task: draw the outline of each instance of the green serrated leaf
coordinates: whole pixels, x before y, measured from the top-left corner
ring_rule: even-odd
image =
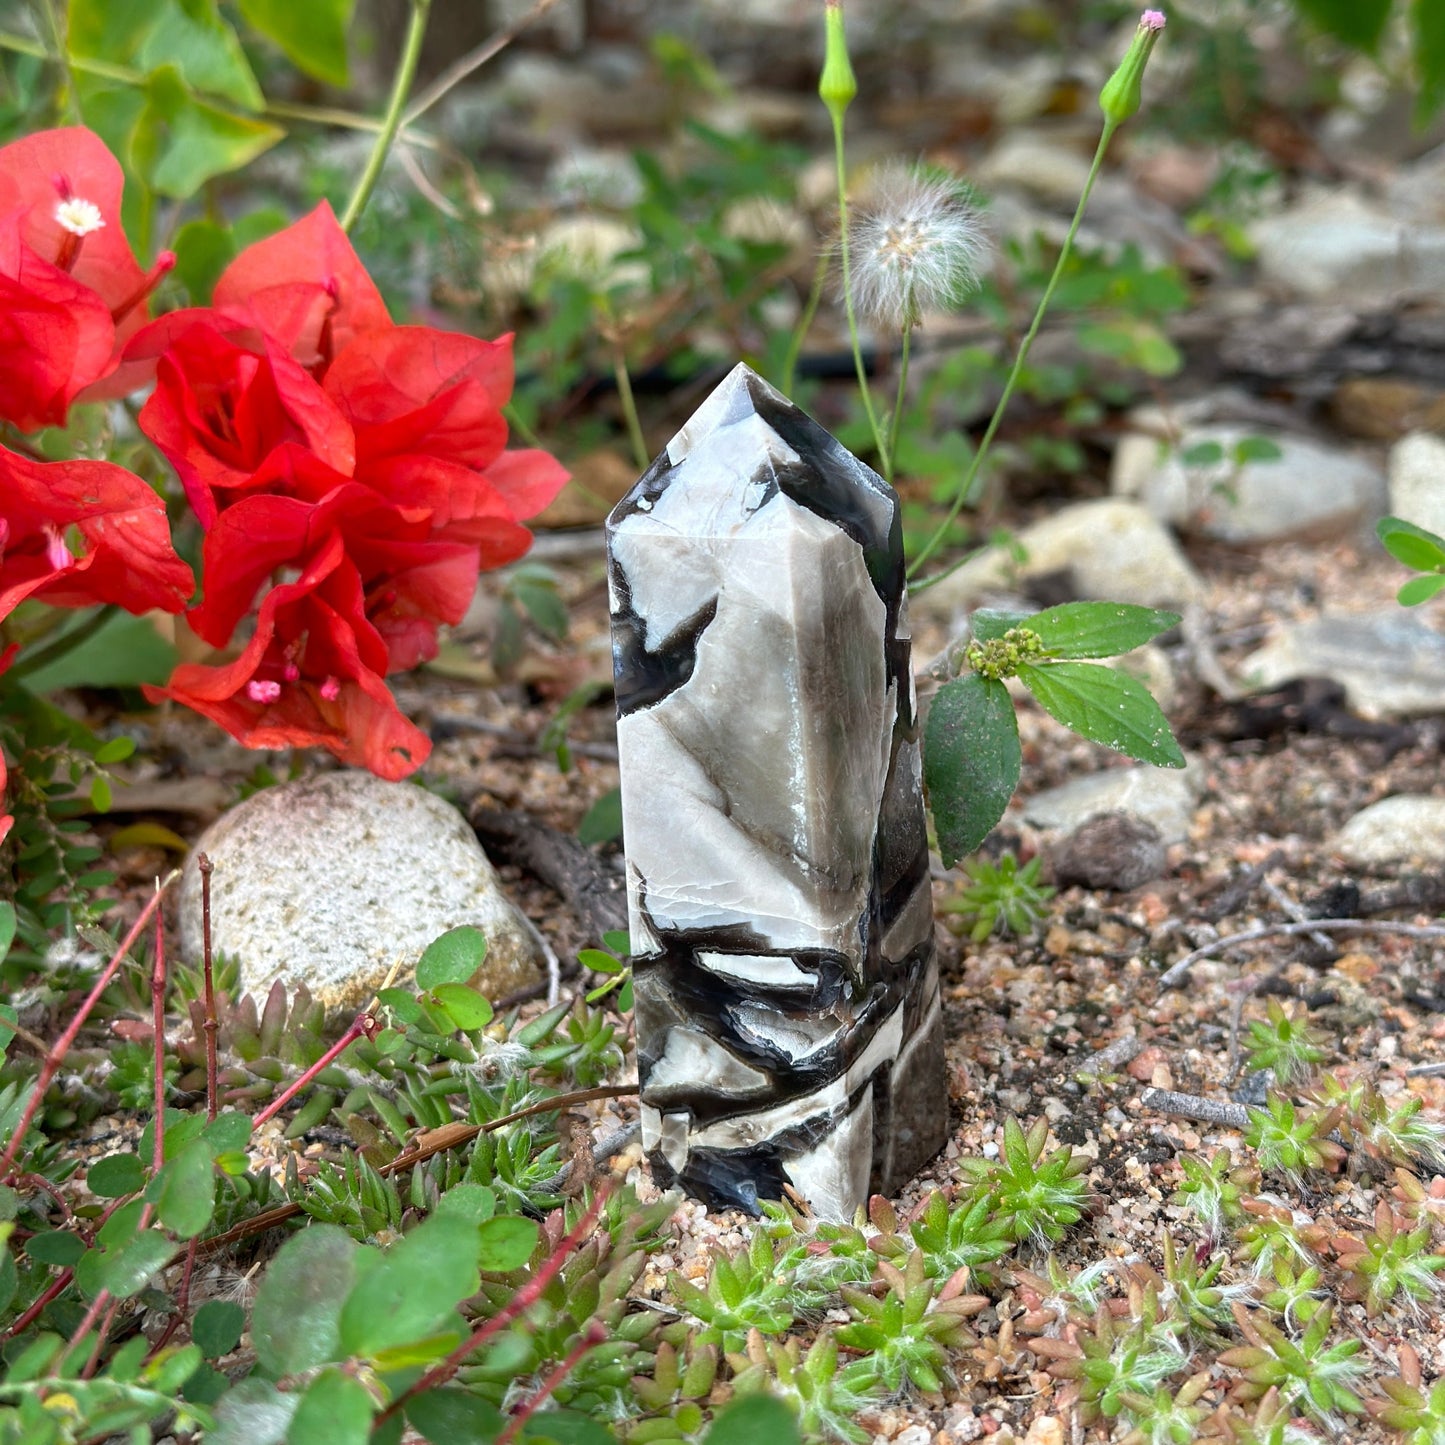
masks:
[[[138,1192],[144,1187],[146,1180],[145,1168],[134,1153],[127,1152],[111,1155],[98,1160],[90,1166],[86,1176],[86,1186],[94,1194],[103,1198],[118,1198]]]
[[[1128,604],[1083,601],[1064,604],[1026,618],[1024,625],[1037,633],[1051,655],[1067,659],[1099,658],[1115,656],[1132,650],[1179,623],[1179,614]]]
[[[449,1320],[457,1303],[476,1292],[479,1284],[478,1268],[479,1238],[477,1228],[459,1217],[431,1216],[391,1248],[376,1267],[358,1282],[343,1306],[340,1319],[340,1343],[347,1354],[363,1357],[435,1334]]]
[[[269,1265],[254,1302],[251,1329],[253,1346],[262,1369],[276,1377],[297,1373],[340,1357],[339,1322],[342,1306],[351,1292],[357,1276],[360,1247],[339,1227],[328,1224],[313,1224],[287,1241]]]
[[[947,867],[977,848],[1001,818],[1017,786],[1021,769],[1021,748],[1013,705],[1004,683],[972,674],[947,683],[936,696],[929,711],[924,743],[923,772],[943,860]]]
[[[1413,42],[1413,55],[1420,88],[1416,104],[1415,119],[1417,126],[1423,129],[1445,104],[1445,7],[1436,0],[1413,0],[1410,16]]]
[[[248,25],[274,43],[300,70],[327,84],[343,89],[349,85],[346,38],[356,0],[244,0],[240,0],[240,12]]]
[[[219,1359],[235,1349],[245,1328],[245,1310],[235,1302],[221,1300],[208,1300],[197,1309],[191,1324],[191,1337],[204,1356],[211,1359]]]
[[[1431,599],[1445,587],[1445,575],[1434,573],[1409,579],[1398,591],[1397,600],[1401,606],[1415,606]]]
[[[590,807],[578,825],[577,836],[580,843],[590,846],[622,839],[623,823],[620,789],[614,788],[602,794]]]
[[[1161,766],[1184,767],[1185,760],[1156,701],[1142,684],[1123,672],[1097,664],[1064,662],[1044,665],[1023,664],[1019,667],[1018,676],[1042,707],[1058,721],[1087,738],[1135,758]]]
[[[481,1249],[478,1266],[484,1271],[502,1273],[521,1268],[531,1258],[540,1237],[537,1224],[532,1220],[517,1216],[503,1216],[487,1219],[480,1227]]]
[[[473,925],[464,925],[448,931],[428,945],[417,964],[416,979],[419,988],[430,990],[447,983],[464,984],[474,976],[485,960],[487,952],[486,936]]]
[[[133,57],[135,65],[148,74],[163,66],[173,66],[188,89],[225,100],[246,110],[259,110],[264,104],[264,97],[233,29],[213,5],[190,12],[173,0],[163,0],[152,6],[156,21],[143,38]]]
[[[1295,0],[1296,8],[1320,28],[1351,46],[1372,53],[1378,45],[1389,17],[1392,0]]]
[[[979,641],[990,641],[1002,638],[1008,630],[1027,623],[1031,625],[1032,614],[1021,612],[997,609],[979,608],[969,616],[969,627],[973,638]]]
[[[288,1445],[366,1445],[371,1432],[372,1419],[376,1404],[367,1388],[352,1375],[332,1369],[324,1371],[311,1382],[293,1415],[286,1437]]]

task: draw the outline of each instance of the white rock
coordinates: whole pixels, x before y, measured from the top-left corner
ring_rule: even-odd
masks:
[[[1257,248],[1261,276],[1294,295],[1331,301],[1347,295],[1353,302],[1396,298],[1407,295],[1437,295],[1445,284],[1445,227],[1415,222],[1371,206],[1349,191],[1332,191],[1256,223],[1249,234]]]
[[[180,892],[181,947],[190,962],[201,959],[201,891],[197,857],[204,851],[212,860],[212,932],[214,952],[239,958],[242,988],[261,1000],[277,978],[302,983],[331,1010],[360,1008],[382,984],[396,959],[404,962],[398,979],[407,980],[424,946],[451,927],[472,923],[488,936],[488,957],[476,985],[494,999],[538,980],[539,950],[533,934],[505,895],[467,820],[448,802],[411,783],[388,783],[363,771],[340,771],[263,790],[231,810],[204,834],[187,861]]]
[[[1375,465],[1349,453],[1261,427],[1210,425],[1188,428],[1176,447],[1151,436],[1129,436],[1116,450],[1110,483],[1116,494],[1138,496],[1157,519],[1235,544],[1336,535],[1383,511],[1386,479]],[[1253,437],[1274,443],[1281,455],[1271,460],[1235,462],[1233,449]],[[1225,454],[1219,462],[1187,465],[1184,459],[1192,448],[1215,443]]]
[[[918,594],[915,607],[924,611],[972,605],[988,593],[1010,586],[1015,579],[1068,570],[1080,597],[1161,607],[1201,600],[1205,586],[1170,533],[1140,504],[1115,497],[1078,503],[1021,531],[1016,538],[1027,559],[1017,564],[1006,550],[994,548],[965,564],[939,584]]]
[[[1445,861],[1445,798],[1425,795],[1395,795],[1370,805],[1349,819],[1334,840],[1334,850],[1346,864],[1361,868],[1410,861],[1437,866]]]
[[[1105,812],[1125,812],[1154,824],[1166,844],[1183,841],[1188,835],[1199,787],[1197,763],[1180,770],[1143,766],[1123,769],[1113,768],[1079,778],[1026,799],[1020,808],[1025,821],[1038,828],[1071,832],[1090,817]]]
[[[1445,711],[1445,637],[1428,627],[1416,614],[1394,606],[1376,613],[1330,614],[1307,622],[1285,626],[1239,666],[1242,679],[1247,687],[1266,690],[1300,677],[1327,676],[1345,687],[1350,708],[1366,716],[1405,716]]]
[[[1428,432],[1416,432],[1405,437],[1392,448],[1389,459],[1389,513],[1445,536],[1445,440]]]

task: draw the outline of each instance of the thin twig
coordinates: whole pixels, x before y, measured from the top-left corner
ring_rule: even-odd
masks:
[[[1209,904],[1201,916],[1210,923],[1217,923],[1237,910],[1267,875],[1285,859],[1282,850],[1276,849],[1260,862],[1231,880]]]
[[[1305,911],[1293,900],[1288,897],[1278,885],[1267,877],[1261,881],[1261,887],[1281,911],[1294,921],[1301,922],[1309,921]],[[1334,947],[1333,940],[1316,927],[1308,935],[1317,946],[1333,955]]]
[[[1141,1092],[1141,1103],[1145,1108],[1167,1114],[1240,1129],[1249,1125],[1248,1111],[1241,1105],[1214,1100],[1201,1096],[1154,1088],[1147,1088]]]
[[[1420,938],[1445,938],[1445,925],[1414,925],[1394,922],[1352,919],[1312,919],[1305,922],[1266,925],[1231,935],[1223,936],[1192,951],[1173,965],[1159,978],[1160,989],[1181,987],[1193,963],[1236,945],[1273,937],[1307,935],[1317,930],[1327,933],[1334,931],[1370,934],[1392,934]]]
[[[161,914],[158,908],[155,914],[155,931],[154,954],[151,982],[153,1037],[154,1134],[152,1168],[153,1174],[159,1174],[164,1164],[165,1064],[165,1003],[166,963],[164,947],[164,926]]]
[[[203,1029],[205,1036],[207,1103],[207,1122],[214,1122],[218,1114],[219,1096],[217,1046],[218,1023],[215,997],[212,944],[211,881],[214,865],[208,855],[202,851],[197,864],[201,880],[202,896],[204,1005]]]
[[[349,1046],[363,1036],[370,1038],[376,1029],[376,1018],[368,1008],[358,1014],[341,1037],[314,1063],[253,1119],[253,1130],[269,1120],[322,1071],[338,1058]]]
[[[0,1156],[0,1178],[7,1178],[48,1088],[71,1046],[132,946],[158,907],[165,890],[179,874],[172,872],[157,888],[101,973],[69,1025],[42,1062],[40,1070],[12,1135]]]

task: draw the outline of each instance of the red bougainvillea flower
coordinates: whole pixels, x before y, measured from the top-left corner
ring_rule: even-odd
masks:
[[[365,590],[340,529],[329,530],[296,580],[272,587],[263,599],[249,645],[233,662],[222,666],[178,665],[166,687],[144,689],[151,701],[169,697],[207,716],[249,748],[320,746],[348,764],[363,766],[392,781],[412,773],[430,755],[431,741],[399,712],[383,677],[388,664],[387,645],[366,617]],[[226,512],[217,527],[262,502],[287,503],[289,499],[251,498]]]
[[[195,320],[172,337],[157,363],[157,386],[140,413],[140,426],[174,465],[201,526],[209,530],[218,515],[218,492],[222,503],[269,485],[264,468],[273,450],[286,443],[310,450],[327,468],[350,475],[356,458],[352,427],[311,375],[278,346],[263,339],[257,351],[236,343],[210,313],[185,312]]]
[[[60,607],[112,603],[137,614],[154,608],[176,613],[183,609],[194,588],[191,570],[173,551],[165,509],[159,497],[143,480],[114,463],[85,460],[39,463],[0,448],[0,620],[24,599],[34,597]]]
[[[3,751],[0,751],[0,807],[3,807],[8,778]],[[14,823],[13,815],[0,814],[0,843],[4,842]]]
[[[140,269],[121,228],[120,208],[123,179],[121,168],[99,137],[82,127],[41,132],[0,148],[0,416],[25,430],[63,423],[72,400],[122,394],[141,377],[114,378],[123,344],[146,321],[146,298],[175,258],[165,252],[149,274]]]

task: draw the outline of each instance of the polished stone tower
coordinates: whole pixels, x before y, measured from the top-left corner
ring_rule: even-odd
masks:
[[[885,482],[744,364],[721,383],[612,513],[607,528],[624,828],[635,988],[643,1137],[656,1174],[721,1208],[798,1194],[822,1217],[845,1218],[875,1190],[893,1193],[944,1144],[947,1122],[938,980],[897,496]]]

